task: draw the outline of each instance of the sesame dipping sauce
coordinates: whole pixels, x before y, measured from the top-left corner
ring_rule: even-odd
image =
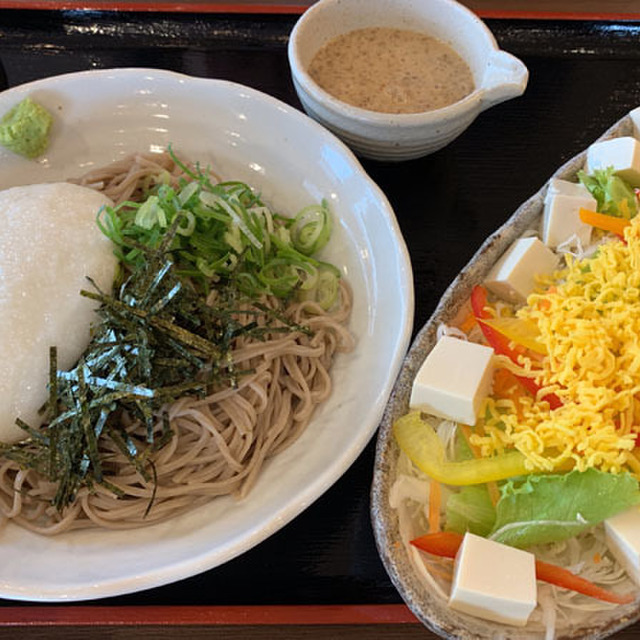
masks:
[[[311,77],[326,91],[338,99],[357,107],[373,111],[388,113],[415,113],[437,109],[455,103],[471,93],[474,89],[473,77],[467,64],[450,46],[426,34],[410,30],[382,27],[372,27],[355,30],[331,39],[314,55],[308,70]]]

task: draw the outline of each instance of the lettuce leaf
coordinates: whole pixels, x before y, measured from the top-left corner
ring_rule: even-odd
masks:
[[[451,494],[446,504],[446,530],[463,534],[467,531],[485,537],[492,531],[496,517],[496,511],[493,505],[486,485],[470,485],[464,487],[458,492]]]
[[[501,543],[523,548],[539,544],[567,539],[619,512],[640,503],[640,488],[638,482],[629,473],[612,474],[590,469],[584,472],[574,471],[564,474],[532,475],[521,481],[508,481],[502,488],[502,496],[496,507],[496,521],[489,537]]]
[[[455,461],[460,461],[473,459],[474,455],[466,439],[459,426],[457,426],[454,443],[454,457]]]
[[[614,167],[601,170],[595,170],[590,176],[583,171],[578,171],[578,177],[580,181],[590,192],[597,202],[597,211],[606,214],[627,219],[633,218],[638,213],[638,206],[635,193],[631,186],[618,176],[614,175]]]
[[[491,532],[496,518],[495,508],[492,502],[486,485],[475,485],[463,486],[460,490],[450,495],[446,505],[446,530],[463,534],[467,531],[485,537]],[[475,457],[466,439],[459,426],[455,435],[454,457],[456,461],[470,460]]]

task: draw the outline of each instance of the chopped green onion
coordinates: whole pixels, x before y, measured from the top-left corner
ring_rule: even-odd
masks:
[[[98,215],[98,226],[116,245],[116,254],[129,268],[140,267],[145,259],[144,249],[157,250],[168,232],[173,229],[169,246],[179,273],[190,276],[195,284],[206,294],[212,281],[225,284],[232,281],[246,295],[270,294],[279,297],[309,297],[309,292],[318,286],[318,262],[313,256],[325,246],[331,234],[332,221],[327,202],[303,208],[294,219],[285,218],[268,208],[248,185],[237,181],[212,184],[208,175],[183,168],[193,181],[183,181],[177,189],[163,183],[156,185],[143,203],[126,202],[116,207],[105,207]],[[323,288],[327,289],[328,276],[324,276]],[[328,301],[332,296],[321,296]]]
[[[323,310],[328,310],[335,305],[338,297],[340,276],[336,268],[331,265],[324,263],[318,269],[318,276],[314,287],[303,291],[301,297],[304,300],[316,301]]]
[[[313,255],[323,248],[327,243],[330,237],[332,224],[331,216],[326,201],[323,200],[320,205],[310,205],[301,210],[295,218],[291,226],[291,238],[294,248],[305,255]]]

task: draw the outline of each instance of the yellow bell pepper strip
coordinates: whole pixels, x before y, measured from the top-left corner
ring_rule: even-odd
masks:
[[[455,462],[447,461],[443,445],[431,425],[423,420],[420,411],[413,411],[398,419],[393,426],[393,433],[400,448],[420,470],[436,481],[446,484],[459,486],[485,483],[531,473],[525,466],[525,456],[518,451],[514,451],[489,458],[481,458]]]
[[[541,335],[539,329],[535,323],[515,317],[497,317],[493,318],[482,319],[482,323],[497,331],[511,341],[524,347],[529,350],[542,355],[547,355],[548,351],[546,346],[540,339]]]
[[[602,230],[611,232],[621,237],[624,237],[624,230],[630,223],[629,219],[620,218],[610,215],[597,212],[581,207],[579,211],[580,219],[585,223]]]
[[[543,562],[535,559],[536,579],[604,601],[617,604],[628,604],[634,601],[633,594],[618,594],[603,588],[559,566]],[[410,544],[423,551],[441,557],[455,558],[463,540],[463,535],[452,532],[439,532],[424,535],[410,541]]]

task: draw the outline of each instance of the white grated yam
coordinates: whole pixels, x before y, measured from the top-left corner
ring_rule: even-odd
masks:
[[[34,427],[39,427],[42,421],[37,411],[48,398],[49,347],[58,347],[58,368],[69,368],[75,363],[89,342],[90,324],[94,317],[95,303],[80,296],[80,290],[92,288],[86,277],[90,276],[102,290],[109,292],[112,285],[116,262],[110,240],[103,236],[96,224],[96,216],[101,206],[112,203],[107,197],[88,188],[66,183],[51,183],[10,188],[0,192],[0,352],[2,359],[0,370],[0,441],[12,443],[25,437],[25,432],[14,424],[17,417]]]

